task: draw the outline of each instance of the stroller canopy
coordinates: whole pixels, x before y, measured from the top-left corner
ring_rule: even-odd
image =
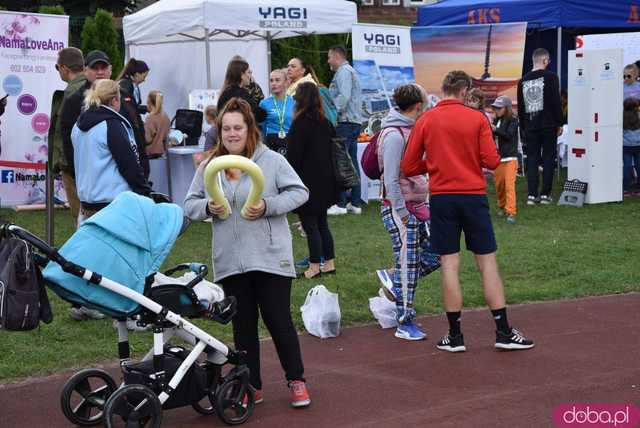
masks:
[[[84,222],[60,250],[60,254],[68,260],[121,284],[139,293],[143,294],[147,277],[158,270],[173,246],[182,226],[183,218],[183,211],[178,205],[165,203],[157,204],[150,199],[128,191],[120,195],[108,206]],[[138,304],[109,290],[64,272],[56,262],[50,262],[43,271],[43,275],[55,292],[63,299],[97,309],[108,315],[115,317],[122,317],[136,313],[138,309]]]

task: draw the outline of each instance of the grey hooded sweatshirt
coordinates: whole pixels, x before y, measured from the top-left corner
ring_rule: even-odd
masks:
[[[254,271],[260,271],[295,278],[292,245],[292,238],[286,214],[305,203],[308,198],[308,191],[299,177],[283,156],[259,144],[252,159],[262,170],[265,178],[263,195],[266,205],[265,215],[257,220],[246,220],[240,213],[251,189],[251,179],[247,174],[243,174],[239,181],[229,182],[224,173],[220,173],[222,190],[230,204],[232,212],[228,218],[223,220],[214,215],[212,222],[213,273],[214,281],[219,281],[229,276]],[[209,216],[206,208],[209,198],[204,186],[204,171],[207,163],[203,161],[197,170],[184,203],[186,215],[193,220],[204,220]]]
[[[393,209],[402,218],[409,214],[405,202],[425,202],[427,195],[428,185],[426,176],[420,176],[407,178],[401,173],[400,165],[411,130],[415,124],[415,120],[404,115],[393,108],[382,121],[382,128],[387,128],[382,135],[382,150],[379,150],[379,162],[383,169],[383,181],[385,193],[385,199],[389,201]]]

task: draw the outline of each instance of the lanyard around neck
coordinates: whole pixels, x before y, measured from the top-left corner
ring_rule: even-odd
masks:
[[[282,132],[284,129],[284,120],[286,112],[287,96],[285,95],[283,102],[282,110],[279,109],[278,105],[278,101],[276,97],[274,97],[274,106],[276,111],[278,122],[279,128]]]

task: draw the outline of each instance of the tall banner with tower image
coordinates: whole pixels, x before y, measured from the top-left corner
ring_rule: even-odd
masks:
[[[416,27],[412,28],[411,37],[413,48],[413,56],[416,72],[416,81],[425,88],[434,102],[442,97],[441,85],[444,77],[450,70],[465,70],[473,79],[473,86],[482,90],[485,94],[487,103],[491,102],[501,95],[509,96],[512,100],[516,100],[517,84],[522,75],[522,69],[527,23],[509,23],[501,24],[447,26]]]
[[[68,16],[29,14],[0,11],[0,81],[2,85],[0,97],[7,96],[5,112],[0,118],[0,206],[5,207],[27,204],[45,203],[45,190],[46,164],[48,157],[48,139],[47,134],[50,126],[51,100],[54,91],[66,87],[55,68],[58,50],[68,46]],[[56,181],[55,188],[56,202],[63,202],[65,198],[61,182]]]

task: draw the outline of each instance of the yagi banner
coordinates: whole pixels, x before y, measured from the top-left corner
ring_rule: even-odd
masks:
[[[352,32],[353,60],[353,65],[358,73],[361,83],[363,95],[363,111],[365,118],[369,119],[368,128],[369,134],[373,134],[378,129],[380,119],[385,116],[394,103],[392,95],[395,88],[401,85],[415,82],[412,49],[409,27],[405,27],[378,25],[357,25],[353,26]]]

